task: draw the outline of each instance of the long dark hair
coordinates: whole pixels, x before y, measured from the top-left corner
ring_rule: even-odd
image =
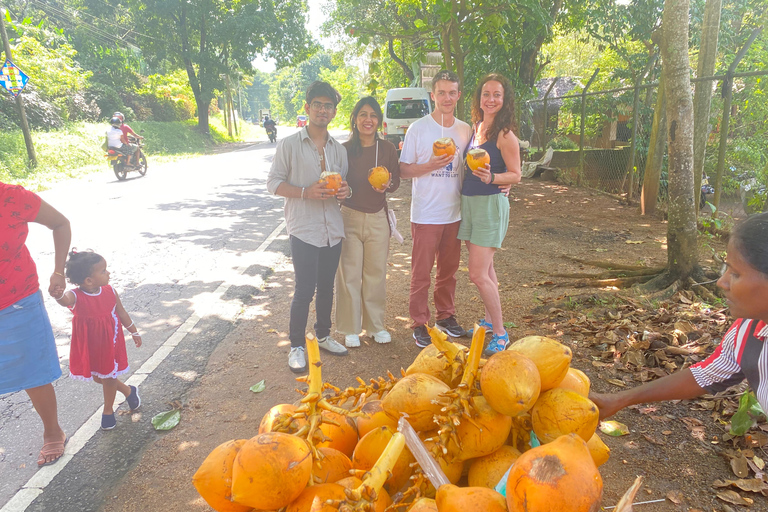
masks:
[[[482,78],[478,85],[472,101],[472,121],[474,126],[483,120],[484,114],[481,108],[482,89],[485,84],[490,81],[496,81],[501,84],[504,92],[503,97],[503,104],[500,110],[496,115],[492,126],[485,128],[486,134],[486,140],[491,140],[496,141],[500,133],[516,132],[517,128],[515,118],[515,106],[514,91],[508,79],[501,74],[491,73]]]
[[[362,146],[359,131],[356,125],[356,119],[363,106],[368,105],[373,109],[379,120],[377,131],[374,135],[375,140],[380,138],[378,132],[381,128],[383,120],[383,115],[382,110],[376,99],[370,96],[367,96],[360,99],[356,104],[350,116],[350,132],[349,143],[347,147],[348,154],[354,157],[359,155],[362,151]]]
[[[732,231],[730,236],[730,240],[735,246],[741,255],[749,264],[768,278],[768,212],[750,216],[737,224]]]

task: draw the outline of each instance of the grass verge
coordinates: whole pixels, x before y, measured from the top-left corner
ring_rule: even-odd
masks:
[[[43,190],[53,183],[66,179],[81,177],[87,174],[104,170],[106,165],[101,147],[107,127],[106,123],[68,123],[63,129],[48,131],[33,131],[32,136],[39,164],[34,168],[28,168],[27,154],[22,132],[18,130],[0,131],[0,182],[18,184],[35,191]],[[212,116],[210,120],[210,135],[205,135],[195,129],[197,124],[195,120],[167,123],[138,121],[128,123],[135,131],[145,137],[144,149],[153,164],[203,155],[218,144],[233,142],[266,139],[265,131],[248,123],[239,123],[240,134],[229,138],[222,116]]]

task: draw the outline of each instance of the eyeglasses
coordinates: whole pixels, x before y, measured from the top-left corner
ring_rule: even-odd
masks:
[[[335,105],[332,103],[325,103],[317,102],[315,101],[310,104],[311,109],[317,111],[331,111],[335,109]]]

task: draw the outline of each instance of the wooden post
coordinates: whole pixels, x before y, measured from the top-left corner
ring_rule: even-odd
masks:
[[[720,140],[717,165],[714,184],[715,192],[713,203],[716,209],[713,213],[713,217],[717,216],[719,210],[726,151],[729,128],[730,115],[732,96],[732,88],[733,76],[737,66],[744,56],[751,45],[763,29],[763,26],[755,28],[745,44],[739,51],[730,65],[726,73],[726,77],[723,81],[723,114],[720,129]]]
[[[543,125],[543,137],[541,140],[541,149],[546,151],[546,147],[548,142],[548,136],[547,132],[548,126],[548,97],[551,91],[559,79],[559,77],[555,77],[550,85],[547,90],[543,99],[544,116]],[[534,124],[535,127],[535,121]]]
[[[235,111],[233,99],[231,92],[231,83],[229,73],[226,76],[226,100],[227,106],[229,113],[229,117],[231,122],[231,126],[229,132],[229,136],[232,137],[233,129],[236,136],[238,132],[236,121]]]
[[[644,181],[641,193],[641,215],[649,215],[655,212],[657,204],[661,170],[666,144],[666,126],[665,79],[663,73],[659,83],[656,103],[649,142],[644,174]]]
[[[31,167],[35,167],[37,163],[36,155],[25,111],[23,99],[20,92],[15,98],[16,104],[20,119],[20,123],[23,134],[28,155],[29,162]],[[9,41],[4,23],[5,13],[5,9],[0,8],[0,35],[2,38],[6,59],[12,61],[12,55]]]
[[[599,68],[597,68],[584,88],[581,95],[581,110],[580,131],[579,154],[579,174],[577,178],[577,185],[581,185],[584,174],[584,168],[585,160],[584,151],[585,127],[586,105],[586,93],[599,72]]]

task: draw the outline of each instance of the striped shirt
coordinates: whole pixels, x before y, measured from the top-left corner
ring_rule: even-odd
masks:
[[[695,364],[690,367],[692,373],[697,383],[709,393],[716,393],[741,382],[746,378],[750,386],[754,391],[758,401],[764,410],[768,411],[768,350],[765,343],[768,333],[768,324],[762,321],[751,319],[738,319],[731,327],[714,353],[704,361]]]

